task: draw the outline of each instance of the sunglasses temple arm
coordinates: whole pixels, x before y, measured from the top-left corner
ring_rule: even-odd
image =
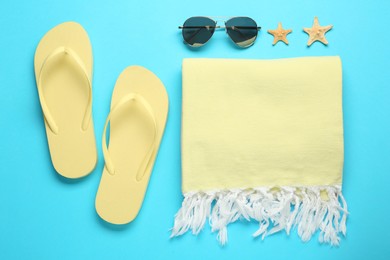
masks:
[[[189,40],[193,39],[201,30],[202,29],[207,28],[203,26],[196,27],[198,26],[184,27],[186,26],[180,26],[177,28],[181,29],[188,28],[197,28],[197,29],[193,35],[191,36]],[[236,31],[243,36],[244,34],[239,30],[235,30],[236,28],[239,29],[239,28],[244,29],[253,29],[253,27],[236,27],[232,26],[230,27],[226,27],[224,28],[229,28],[234,30]],[[259,30],[262,28],[260,27],[256,27],[257,30]],[[220,26],[216,26],[213,28],[221,28]]]
[[[262,28],[261,27],[247,26],[226,26],[225,28],[236,30],[234,29],[257,29],[258,31]]]
[[[201,27],[203,28],[199,28],[194,32],[196,33],[193,33],[189,39],[190,40],[192,40],[201,30],[202,29],[205,27]]]
[[[207,27],[216,29],[219,28],[227,28],[232,29],[236,28],[241,29],[254,29],[261,30],[261,27],[249,26],[178,26],[178,29],[182,29],[189,28],[198,29],[207,28]]]
[[[187,28],[196,29],[209,29],[214,28],[212,29],[221,28],[221,26],[178,26],[178,29],[183,29]]]
[[[238,29],[246,29],[241,27],[229,26],[231,27],[226,27],[227,29],[231,29],[237,32],[242,36],[244,36],[243,32],[240,32],[242,31]]]

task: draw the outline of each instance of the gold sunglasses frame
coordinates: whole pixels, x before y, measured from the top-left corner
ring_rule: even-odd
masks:
[[[215,29],[225,29],[225,32],[228,34],[227,29],[233,29],[231,30],[242,29],[255,29],[260,32],[261,28],[262,27],[256,26],[226,26],[226,24],[228,21],[234,18],[248,18],[252,20],[257,24],[255,20],[249,17],[243,16],[236,16],[232,17],[222,16],[194,16],[189,18],[186,21],[191,18],[207,18],[211,20],[215,23],[215,26],[183,26],[177,26],[179,27],[177,28],[182,30],[186,28],[196,28],[200,29],[205,28],[209,31],[212,27],[215,31]],[[257,33],[254,40],[249,44],[244,46],[242,46],[238,44],[228,35],[231,41],[237,46],[241,48],[247,48],[253,45],[257,38],[258,34],[259,33]],[[212,37],[212,35],[205,43],[197,45],[197,46],[189,44],[183,37],[183,39],[184,43],[190,47],[194,48],[198,48],[206,44]],[[217,26],[218,22],[224,22],[225,26]],[[236,31],[240,32],[239,30]]]

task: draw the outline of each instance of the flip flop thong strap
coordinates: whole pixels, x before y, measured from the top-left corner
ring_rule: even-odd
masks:
[[[38,87],[39,97],[41,105],[45,120],[49,127],[51,131],[55,134],[59,134],[59,129],[48,107],[44,97],[43,91],[42,80],[42,76],[49,63],[53,60],[61,55],[67,55],[72,58],[73,62],[75,62],[78,67],[82,72],[87,81],[88,85],[88,101],[87,105],[81,126],[83,131],[87,130],[90,122],[92,110],[92,83],[85,66],[81,58],[77,54],[77,53],[68,47],[62,46],[53,50],[44,60],[40,70],[37,83]]]
[[[153,124],[154,131],[153,135],[153,139],[147,153],[143,159],[141,164],[137,171],[136,180],[139,181],[143,178],[145,171],[151,163],[151,160],[155,151],[156,147],[157,128],[157,124],[153,109],[150,105],[141,95],[134,93],[129,93],[120,99],[114,106],[111,110],[106,120],[103,133],[102,142],[102,146],[103,154],[105,162],[105,167],[110,175],[115,175],[115,167],[110,155],[107,145],[106,140],[106,131],[109,123],[112,117],[118,110],[123,109],[124,105],[130,102],[133,102],[133,104],[139,103],[146,111],[149,117]]]

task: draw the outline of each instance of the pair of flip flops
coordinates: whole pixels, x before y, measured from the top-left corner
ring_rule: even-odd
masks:
[[[151,71],[139,66],[130,66],[123,71],[117,80],[112,96],[111,109],[104,127],[102,145],[105,164],[95,202],[96,210],[100,217],[113,224],[124,224],[133,220],[137,215],[141,207],[164,130],[168,111],[168,97],[163,84]],[[92,50],[88,35],[80,24],[73,22],[67,22],[57,26],[49,31],[41,40],[36,50],[34,63],[37,86],[45,124],[48,143],[52,162],[55,169],[59,174],[67,178],[81,178],[92,172],[97,162],[97,153],[92,113],[92,81],[93,59]],[[109,146],[106,142],[106,132],[110,124]]]

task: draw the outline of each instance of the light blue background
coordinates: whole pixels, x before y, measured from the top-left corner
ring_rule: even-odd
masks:
[[[205,0],[189,1],[170,0],[160,1],[44,1],[40,0],[28,1],[2,0],[0,5],[0,131],[2,139],[0,145],[0,259],[199,259],[256,259],[390,259],[390,205],[389,201],[390,167],[390,31],[390,1],[344,1],[336,0],[316,1],[310,0],[286,1],[244,0],[209,1]],[[174,240],[169,239],[174,214],[180,207],[182,198],[180,187],[181,62],[185,57],[213,57],[263,59],[317,55],[340,55],[343,61],[345,149],[344,194],[349,204],[348,234],[338,249],[318,244],[316,236],[310,243],[303,244],[294,232],[289,238],[284,234],[273,235],[264,241],[250,237],[257,228],[256,223],[236,223],[229,226],[229,244],[221,248],[207,226],[197,238],[189,234]],[[121,228],[113,228],[99,219],[94,210],[94,201],[103,165],[100,142],[105,119],[108,113],[112,90],[116,79],[124,68],[135,64],[142,65],[153,71],[165,84],[170,100],[169,116],[164,137],[141,212],[135,221]],[[93,112],[99,155],[98,165],[90,176],[80,181],[66,181],[58,176],[51,165],[42,115],[36,89],[33,62],[34,51],[41,37],[51,28],[70,19],[81,23],[89,34],[94,51]],[[245,15],[254,18],[263,28],[255,45],[245,50],[235,48],[224,32],[218,31],[207,45],[195,52],[183,45],[178,26],[187,18],[195,15],[223,15],[232,16]],[[333,24],[335,28],[327,34],[329,47],[316,42],[311,48],[306,47],[307,37],[301,27],[311,27],[314,16],[318,16],[322,25]],[[280,20],[285,27],[294,29],[288,37],[290,46],[279,43],[273,48],[272,37],[266,30],[275,28]]]

